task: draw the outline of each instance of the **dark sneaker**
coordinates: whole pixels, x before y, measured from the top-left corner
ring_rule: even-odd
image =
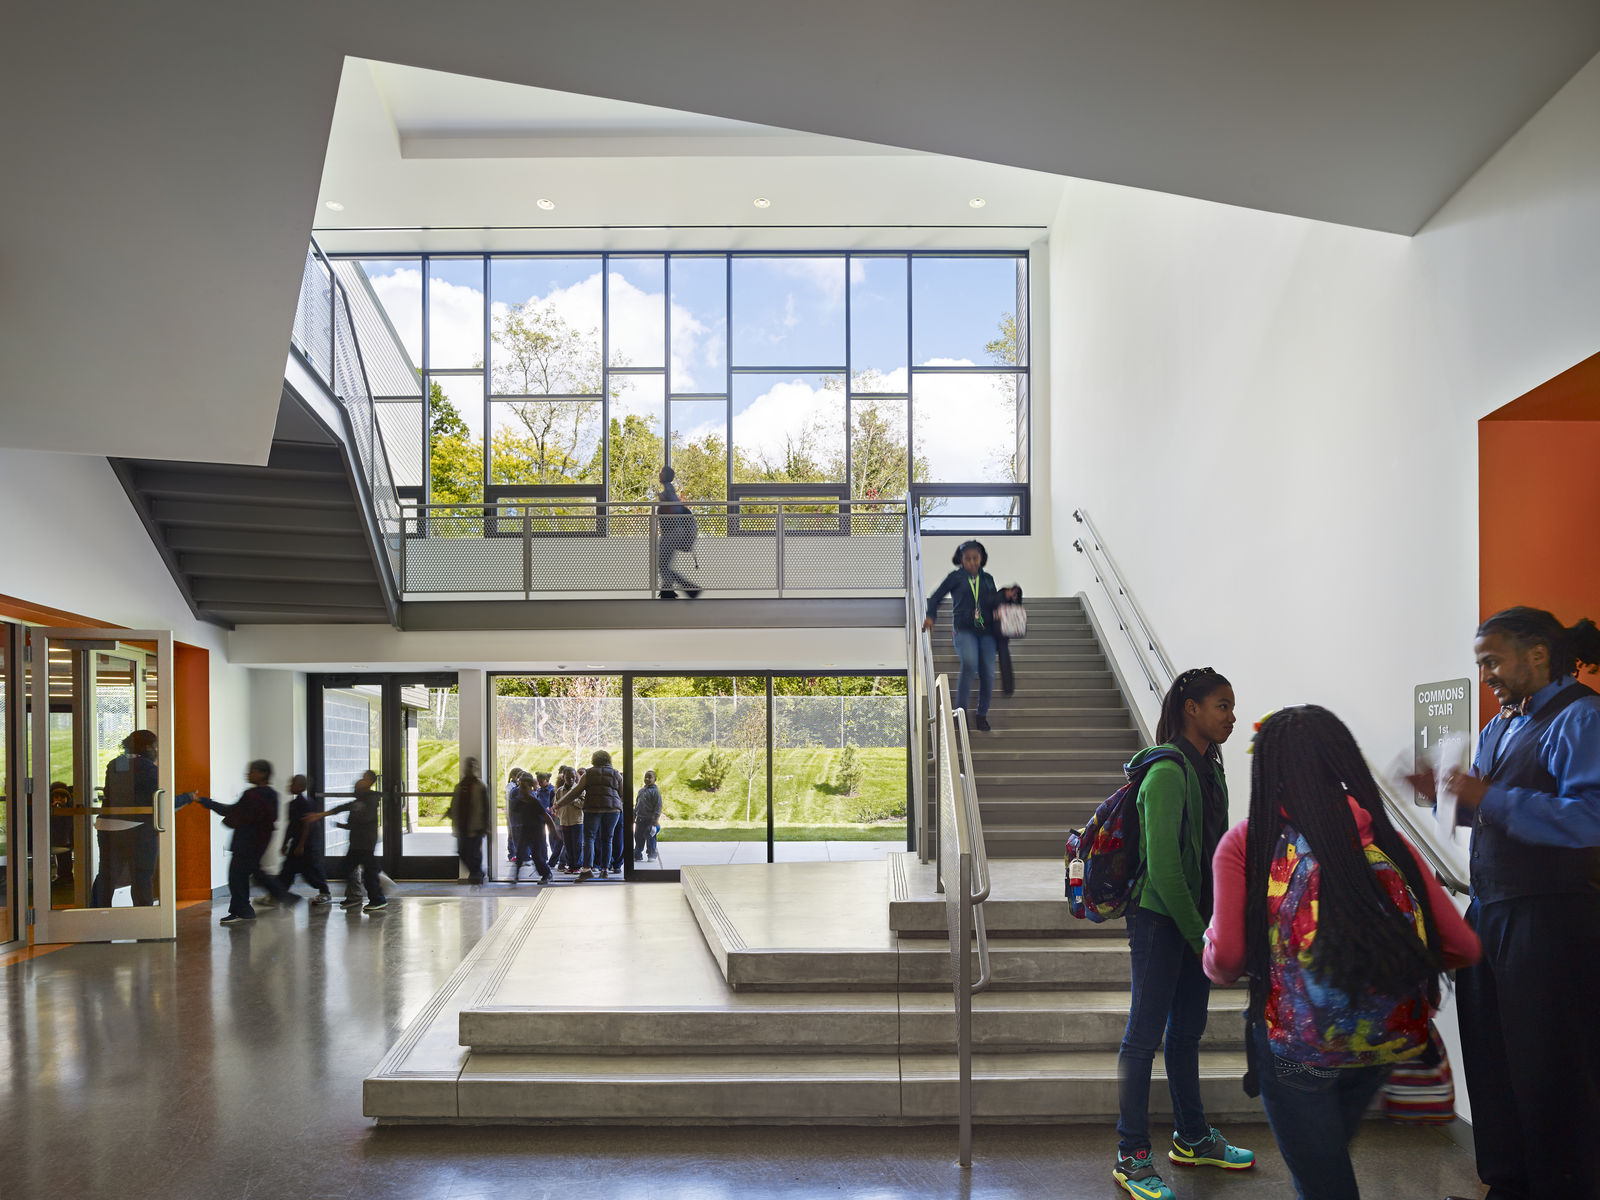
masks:
[[[347,898],[340,902],[339,907],[346,910],[361,907],[363,903],[362,898]]]
[[[332,896],[328,893],[319,893],[312,901],[313,904],[320,906],[332,904]]]
[[[256,919],[254,916],[242,916],[230,914],[223,917],[220,922],[221,925],[228,926],[250,922]]]
[[[1114,1178],[1121,1187],[1137,1200],[1174,1200],[1174,1194],[1161,1178],[1150,1151],[1147,1147],[1131,1156],[1119,1156],[1113,1172]]]
[[[1219,1131],[1213,1127],[1205,1138],[1198,1142],[1187,1142],[1175,1133],[1173,1139],[1173,1146],[1168,1156],[1171,1161],[1180,1165],[1193,1166],[1207,1165],[1229,1170],[1246,1170],[1255,1166],[1255,1154],[1251,1151],[1229,1145]]]
[[[378,901],[366,905],[363,910],[368,913],[384,911],[388,906],[387,901]]]
[[[986,716],[982,715],[977,715],[974,719],[973,725],[976,730],[986,732],[991,731],[991,726]]]
[[[701,595],[701,589],[696,588],[687,590],[687,595],[691,600],[696,599]]]
[[[659,592],[659,597],[663,599],[677,599],[679,594],[674,590],[665,590],[665,589]]]

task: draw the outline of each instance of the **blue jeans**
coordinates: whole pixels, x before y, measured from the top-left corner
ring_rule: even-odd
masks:
[[[563,848],[562,849],[562,860],[567,867],[575,871],[581,869],[581,859],[585,842],[584,833],[584,824],[581,820],[573,824],[561,826]]]
[[[1359,1193],[1348,1146],[1358,1132],[1363,1116],[1389,1072],[1384,1066],[1327,1069],[1278,1058],[1272,1054],[1264,1022],[1257,1022],[1252,1031],[1253,1050],[1261,1091],[1261,1097],[1275,1140],[1292,1175],[1300,1200],[1359,1200]]]
[[[584,816],[584,840],[582,865],[586,870],[592,866],[599,870],[608,870],[618,827],[621,819],[621,813],[616,811],[586,812]]]
[[[1199,1044],[1207,1024],[1210,985],[1199,958],[1168,917],[1129,908],[1126,919],[1131,955],[1132,996],[1129,1018],[1118,1056],[1119,1102],[1119,1150],[1125,1156],[1150,1147],[1149,1104],[1153,1058],[1157,1047],[1165,1043],[1164,1059],[1177,1133],[1187,1141],[1198,1141],[1209,1134],[1199,1084]]]
[[[634,856],[637,861],[657,858],[657,831],[659,827],[653,818],[636,822],[634,837]]]
[[[979,700],[976,716],[986,716],[990,706],[994,682],[997,650],[995,637],[991,634],[959,629],[954,632],[953,643],[960,661],[956,706],[972,713],[968,705],[974,675],[979,679]]]
[[[514,859],[516,874],[520,876],[520,868],[524,862],[531,859],[541,879],[551,873],[547,857],[542,821],[538,826],[530,822],[516,824],[511,827],[511,838],[515,846]]]

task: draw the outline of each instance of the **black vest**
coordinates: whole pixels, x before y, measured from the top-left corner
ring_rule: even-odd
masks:
[[[1472,894],[1482,903],[1528,895],[1600,893],[1600,848],[1566,848],[1533,844],[1516,839],[1501,826],[1483,821],[1481,810],[1474,819],[1471,853]],[[1497,759],[1498,747],[1510,722],[1498,720],[1486,736],[1487,780],[1507,786],[1557,794],[1560,784],[1543,759],[1540,739],[1556,717],[1570,705],[1596,694],[1588,686],[1574,682],[1547,701],[1520,730],[1512,747]]]

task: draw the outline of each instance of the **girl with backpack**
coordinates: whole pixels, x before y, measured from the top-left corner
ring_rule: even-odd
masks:
[[[987,719],[993,689],[997,651],[996,639],[998,627],[995,611],[1000,602],[1000,596],[993,577],[983,569],[989,558],[981,542],[970,540],[958,546],[952,559],[956,569],[949,573],[928,598],[923,630],[931,633],[940,603],[946,594],[952,597],[953,642],[961,664],[957,689],[956,706],[971,713],[969,702],[974,677],[979,681],[978,709],[971,723],[975,730],[989,731],[991,727]]]
[[[1119,1052],[1119,1146],[1114,1178],[1135,1200],[1169,1200],[1173,1196],[1154,1161],[1149,1134],[1149,1098],[1154,1051],[1165,1042],[1165,1066],[1176,1126],[1167,1158],[1178,1165],[1241,1170],[1254,1166],[1254,1152],[1232,1146],[1206,1119],[1199,1080],[1199,1044],[1207,1024],[1210,986],[1201,962],[1204,929],[1212,911],[1212,855],[1227,825],[1227,793],[1219,749],[1235,727],[1234,694],[1229,681],[1210,667],[1182,673],[1165,694],[1156,734],[1158,744],[1138,754],[1127,768],[1130,779],[1139,779],[1136,803],[1139,861],[1126,914],[1132,969],[1132,997],[1128,1022]]]
[[[1359,1193],[1348,1147],[1391,1065],[1417,1057],[1427,1049],[1429,1018],[1438,1001],[1440,971],[1473,963],[1482,954],[1479,942],[1415,849],[1393,828],[1370,770],[1350,732],[1334,714],[1314,705],[1281,709],[1259,723],[1253,746],[1250,818],[1227,832],[1214,859],[1215,914],[1206,935],[1205,968],[1210,979],[1226,985],[1249,973],[1247,1094],[1259,1095],[1301,1200],[1357,1200]]]

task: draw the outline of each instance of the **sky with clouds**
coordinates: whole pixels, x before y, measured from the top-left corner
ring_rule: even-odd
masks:
[[[1008,376],[911,373],[907,363],[908,293],[916,311],[912,361],[922,367],[992,365],[984,345],[999,336],[1000,318],[1014,309],[1021,286],[1014,258],[912,258],[866,257],[838,257],[732,258],[732,331],[728,330],[728,258],[683,256],[672,259],[670,375],[672,394],[728,392],[727,355],[731,339],[734,366],[769,369],[733,378],[735,442],[753,455],[781,461],[783,445],[808,423],[821,421],[828,446],[843,454],[843,398],[823,385],[823,370],[844,367],[848,316],[851,362],[857,391],[914,392],[918,449],[936,482],[999,481],[1016,439]],[[610,259],[608,336],[612,365],[654,369],[649,375],[612,375],[623,396],[614,406],[660,421],[667,390],[667,302],[664,265],[660,257]],[[545,306],[591,343],[595,366],[601,355],[602,302],[601,259],[576,257],[495,258],[488,290],[489,321],[502,321],[513,305]],[[433,369],[482,367],[486,292],[482,259],[433,258],[430,262],[429,360]],[[421,273],[417,262],[371,260],[363,266],[414,363],[422,359]],[[475,438],[482,436],[482,379],[439,377]],[[688,435],[724,428],[721,404],[674,401],[674,422]]]

